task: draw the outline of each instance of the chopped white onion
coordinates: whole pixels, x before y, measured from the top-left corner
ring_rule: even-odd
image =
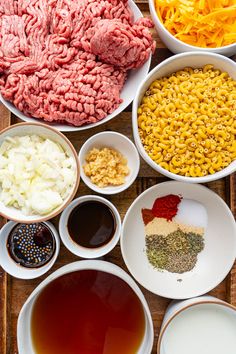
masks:
[[[36,135],[27,135],[23,136],[7,137],[0,147],[0,200],[7,206],[11,206],[21,210],[25,214],[30,215],[35,214],[44,215],[48,214],[63,203],[63,202],[69,195],[75,183],[76,177],[76,164],[74,158],[68,155],[63,149],[61,145],[49,139]]]

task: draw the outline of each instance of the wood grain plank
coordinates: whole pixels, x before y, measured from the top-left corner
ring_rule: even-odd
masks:
[[[0,353],[2,354],[6,354],[7,352],[7,280],[8,276],[0,266]],[[11,124],[11,116],[9,111],[1,104],[0,105],[0,131],[7,127]],[[0,218],[0,228],[5,224],[6,220],[1,217]]]
[[[0,131],[7,127],[11,124],[11,115],[7,108],[2,104],[0,102]]]
[[[231,190],[230,195],[230,207],[235,218],[236,218],[236,173],[235,173],[230,176],[230,186]]]
[[[236,306],[236,261],[228,277],[228,282],[227,284],[228,288],[227,295],[228,293],[227,299],[232,305]],[[230,195],[229,193],[230,199],[230,207],[233,214],[236,219],[236,172],[229,177],[230,185],[229,183],[230,191]]]
[[[6,354],[7,346],[7,275],[0,266],[0,353],[2,354]]]
[[[17,354],[17,333],[16,328],[18,315],[22,306],[34,288],[46,277],[57,269],[68,263],[78,260],[79,258],[72,254],[62,245],[58,259],[52,268],[46,275],[34,280],[27,281],[8,277],[0,268],[0,354]],[[146,189],[153,185],[167,180],[167,178],[157,173],[152,169],[142,160],[139,176],[132,186],[127,191],[107,198],[114,203],[120,212],[122,219],[128,208],[135,198]],[[109,122],[99,127],[78,133],[70,133],[66,134],[78,151],[86,139],[98,132],[106,130],[113,130],[123,133],[133,140],[132,133],[131,114],[132,108],[131,104],[127,109],[116,118]],[[141,287],[149,305],[151,312],[154,325],[155,339],[152,354],[156,353],[156,346],[158,335],[163,318],[165,310],[168,305],[170,300],[159,297]],[[235,175],[225,180],[221,180],[210,183],[206,186],[213,190],[228,202],[235,216],[236,216],[236,179]],[[228,277],[216,288],[209,293],[223,300],[227,300],[236,306],[236,264]],[[161,41],[154,27],[152,32],[157,44],[157,49],[152,59],[151,68],[155,67],[159,63],[173,54],[169,51]],[[126,271],[128,271],[123,261],[119,245],[117,245],[114,250],[102,258],[121,267]],[[0,105],[0,129],[10,124],[10,113]],[[148,4],[148,0],[135,0],[145,17],[150,16]],[[81,182],[77,196],[89,194],[94,194],[90,189]],[[59,216],[52,221],[57,228]],[[21,121],[18,119],[14,118],[13,123]],[[0,219],[0,226],[4,221]]]

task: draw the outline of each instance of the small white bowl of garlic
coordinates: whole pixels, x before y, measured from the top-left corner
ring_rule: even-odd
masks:
[[[59,214],[70,202],[73,198],[77,190],[80,178],[79,165],[77,154],[73,146],[67,138],[61,133],[53,128],[40,123],[20,123],[11,126],[3,130],[0,134],[0,214],[5,218],[19,222],[29,223],[45,221]]]
[[[140,160],[138,152],[135,146],[131,140],[122,134],[112,131],[106,131],[94,135],[87,140],[80,149],[79,156],[79,161],[81,168],[81,178],[88,187],[98,193],[106,195],[110,195],[119,193],[127,189],[135,180],[138,174],[140,166]]]

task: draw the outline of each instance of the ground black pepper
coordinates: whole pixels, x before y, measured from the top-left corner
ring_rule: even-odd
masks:
[[[204,240],[202,235],[192,232],[184,232],[180,229],[177,230],[164,236],[162,235],[152,235],[146,236],[146,251],[149,262],[156,268],[160,270],[166,270],[173,273],[183,273],[189,271],[193,269],[197,261],[197,257],[198,253],[204,249]]]

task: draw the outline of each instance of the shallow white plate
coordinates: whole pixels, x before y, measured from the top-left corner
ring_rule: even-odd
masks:
[[[24,121],[29,122],[33,122],[38,121],[52,126],[57,129],[61,131],[67,132],[72,131],[79,131],[95,127],[102,124],[107,122],[118,115],[120,113],[131,103],[135,95],[136,90],[139,85],[148,73],[150,67],[151,61],[151,55],[148,60],[144,64],[141,68],[134,70],[129,71],[127,80],[123,88],[121,93],[121,97],[123,101],[115,111],[102,120],[92,124],[86,125],[79,127],[72,126],[65,124],[60,124],[50,123],[45,121],[41,119],[37,119],[27,116],[16,108],[11,102],[7,101],[0,95],[0,100],[11,112]],[[134,19],[136,20],[143,16],[141,12],[133,0],[129,0],[128,2],[131,9],[134,15]]]
[[[124,260],[130,272],[139,283],[147,289],[155,294],[169,298],[178,299],[188,298],[200,295],[206,293],[218,285],[226,276],[230,270],[235,260],[236,254],[236,226],[234,218],[230,210],[224,201],[215,193],[204,186],[179,182],[170,181],[156,185],[148,189],[139,196],[133,203],[128,210],[124,219],[121,236],[121,249]],[[202,203],[206,210],[208,218],[207,227],[205,231],[205,248],[198,256],[198,260],[196,265],[192,271],[181,274],[171,273],[166,271],[161,272],[153,268],[148,261],[145,252],[145,239],[144,226],[141,213],[141,208],[151,208],[156,198],[169,194],[180,194],[183,198],[187,198]]]

